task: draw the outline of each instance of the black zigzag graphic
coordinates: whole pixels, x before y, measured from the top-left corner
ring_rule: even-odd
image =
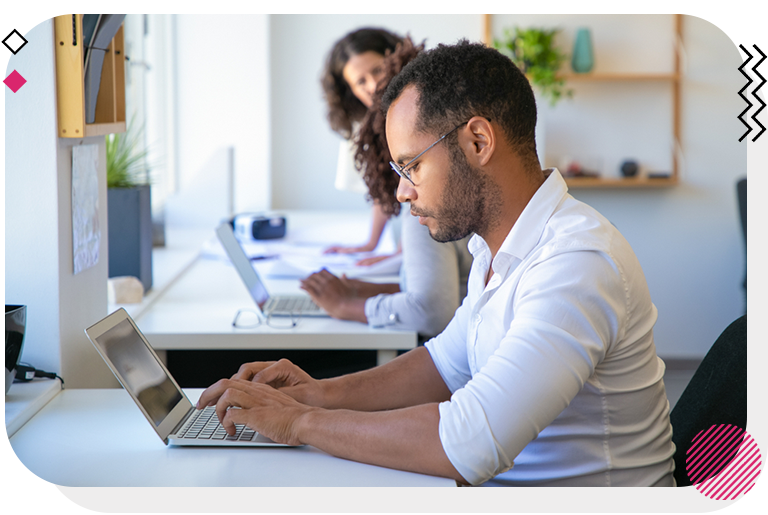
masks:
[[[739,95],[748,105],[746,109],[739,114],[738,118],[748,130],[739,139],[741,142],[753,130],[752,126],[744,120],[744,115],[756,105],[759,105],[758,109],[750,117],[753,123],[758,126],[760,130],[751,141],[755,142],[765,131],[765,127],[757,118],[761,111],[766,108],[766,103],[756,94],[763,86],[767,82],[759,69],[767,57],[760,47],[766,47],[763,45],[739,45],[739,52],[744,62],[739,66],[739,70],[744,77],[749,81],[739,91]],[[749,96],[744,96],[744,91],[756,82],[757,86],[749,92]],[[755,99],[757,102],[753,104],[750,97]],[[750,74],[745,73],[744,68],[748,69]]]
[[[763,100],[757,93],[762,88],[766,81],[759,69],[767,57],[760,48],[763,45],[752,45],[753,50],[760,56],[760,60],[755,63],[749,70],[757,77],[757,87],[752,92],[752,96],[756,98],[760,105],[759,109],[752,115],[752,119],[760,128],[760,132],[751,140],[754,141],[765,132],[765,128],[761,122],[757,119],[757,115],[766,107],[766,103]]]

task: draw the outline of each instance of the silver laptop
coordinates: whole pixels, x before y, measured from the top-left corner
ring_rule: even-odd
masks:
[[[198,411],[188,399],[126,311],[121,308],[84,331],[121,384],[134,400],[151,425],[166,445],[219,446],[287,446],[275,442],[243,425],[236,425],[236,435],[228,435],[218,421],[214,405]]]
[[[227,254],[250,294],[262,313],[267,316],[315,316],[326,317],[330,316],[323,309],[316,305],[308,295],[282,295],[270,296],[253,265],[235,236],[230,224],[225,222],[217,227],[216,233]]]

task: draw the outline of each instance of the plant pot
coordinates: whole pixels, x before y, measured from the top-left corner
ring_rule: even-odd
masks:
[[[143,185],[130,188],[108,188],[108,237],[109,277],[126,276],[133,276],[138,278],[142,284],[146,293],[152,286],[152,230],[150,185]]]

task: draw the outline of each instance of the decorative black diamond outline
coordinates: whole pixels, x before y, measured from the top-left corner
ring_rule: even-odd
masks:
[[[15,55],[29,42],[15,29],[13,29],[13,31],[6,36],[6,38],[2,40],[2,43]],[[14,33],[20,37],[24,42],[22,45],[15,50],[12,49],[6,42]]]

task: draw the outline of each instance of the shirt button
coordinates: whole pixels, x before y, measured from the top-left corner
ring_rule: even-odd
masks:
[[[480,314],[476,314],[474,318],[474,321],[476,325],[479,325],[482,320],[482,316]]]

